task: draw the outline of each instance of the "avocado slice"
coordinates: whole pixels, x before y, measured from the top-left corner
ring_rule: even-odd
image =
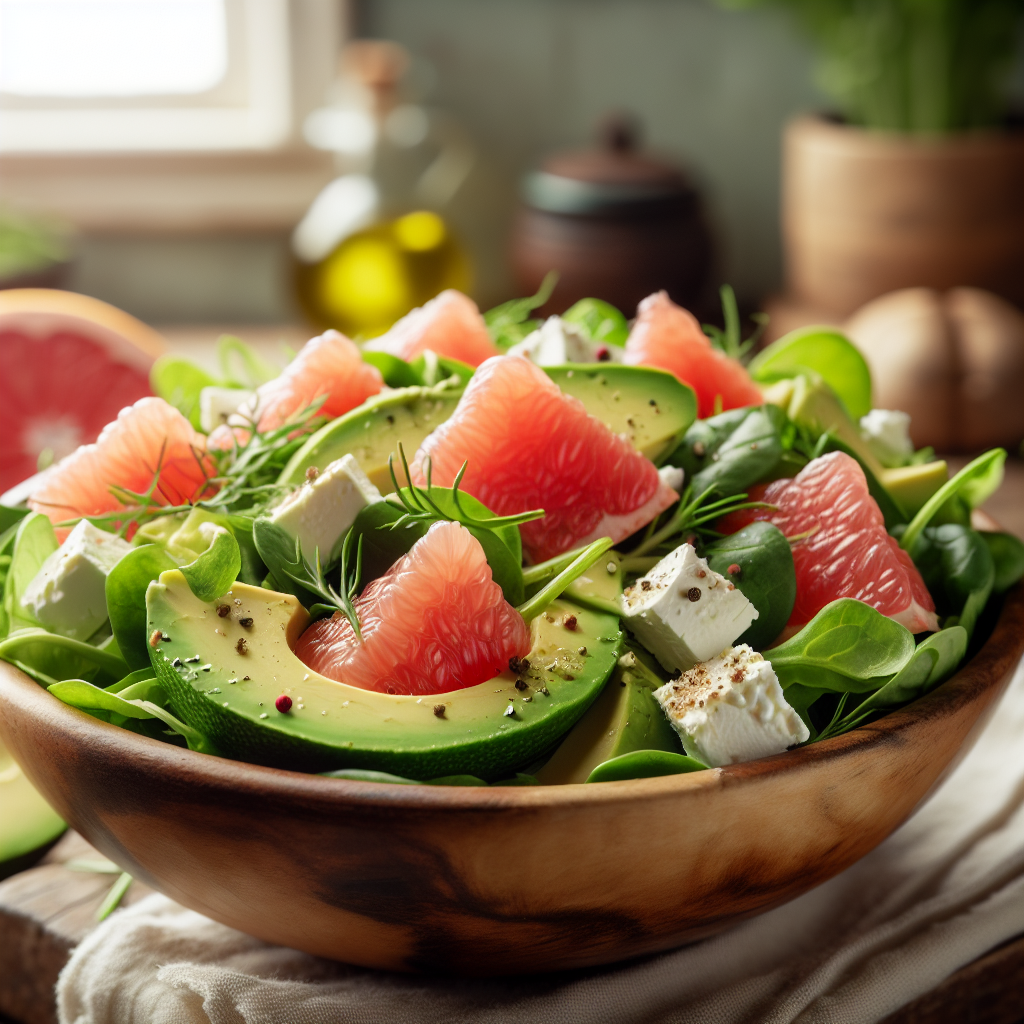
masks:
[[[659,750],[683,754],[680,740],[654,698],[652,690],[644,678],[620,664],[599,697],[564,740],[546,764],[534,775],[541,784],[562,784],[585,783],[597,766],[613,758],[639,750]]]
[[[660,464],[675,448],[696,417],[697,405],[694,391],[670,373],[647,367],[612,364],[570,364],[543,368],[562,391],[581,400],[588,412],[611,429],[613,433],[626,435],[634,447],[656,464]]]
[[[315,432],[292,457],[280,475],[278,483],[297,485],[304,481],[306,470],[311,466],[321,470],[347,453],[352,453],[375,486],[384,494],[394,490],[388,466],[388,456],[394,455],[400,483],[405,483],[398,458],[399,441],[410,460],[426,436],[452,414],[464,390],[464,385],[446,381],[433,387],[408,387],[376,396]]]
[[[336,682],[309,670],[291,651],[309,621],[307,613],[293,596],[236,583],[225,596],[212,603],[196,599],[179,570],[168,570],[147,591],[148,627],[170,637],[151,653],[155,673],[167,691],[177,715],[208,737],[223,755],[261,764],[310,771],[365,767],[415,779],[467,773],[491,780],[535,759],[571,728],[599,693],[615,665],[622,640],[616,617],[557,601],[531,622],[530,668],[519,679],[510,671],[476,686],[424,697],[376,693]],[[286,715],[275,711],[275,698],[287,693],[295,703]],[[576,616],[576,628],[570,631],[563,622],[566,615]],[[216,606],[226,604],[232,612],[219,617]],[[236,650],[243,639],[245,654]]]
[[[63,833],[67,826],[63,821],[35,789],[5,747],[0,742],[0,878],[4,878],[29,866],[38,854]]]
[[[924,504],[948,479],[948,467],[943,460],[903,467],[884,468],[871,451],[840,401],[824,382],[811,383],[806,377],[800,376],[791,381],[792,387],[786,391],[779,389],[772,397],[788,404],[788,415],[793,420],[821,431],[831,430],[835,437],[867,468],[894,499],[908,518],[913,516]]]

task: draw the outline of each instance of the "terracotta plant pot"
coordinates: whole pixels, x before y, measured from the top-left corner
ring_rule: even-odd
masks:
[[[12,666],[0,661],[0,736],[32,782],[71,825],[127,872],[195,910],[268,941],[356,964],[389,969],[487,975],[533,973],[607,963],[678,946],[790,900],[843,870],[878,844],[905,820],[970,745],[1024,649],[1024,587],[1008,592],[993,632],[976,656],[946,683],[902,710],[831,740],[756,761],[677,776],[588,785],[494,788],[394,785],[322,778],[195,753],[108,725],[60,702]]]
[[[990,290],[1021,306],[1024,299],[1024,132],[977,132],[934,138],[884,133],[847,126],[807,116],[793,121],[786,130],[784,148],[783,225],[789,293],[800,302],[843,317],[877,296],[903,287],[924,286],[941,290],[966,285]]]

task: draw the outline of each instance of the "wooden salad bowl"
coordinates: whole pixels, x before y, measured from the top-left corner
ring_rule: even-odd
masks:
[[[488,789],[391,785],[321,778],[199,754],[124,731],[62,704],[10,665],[0,662],[0,735],[31,780],[69,823],[124,870],[192,909],[270,942],[368,967],[481,975],[547,971],[601,964],[679,946],[790,900],[840,872],[880,843],[915,810],[976,736],[1024,650],[1024,586],[1008,592],[993,633],[974,658],[946,683],[902,710],[829,741],[748,763],[686,775],[602,784]]]

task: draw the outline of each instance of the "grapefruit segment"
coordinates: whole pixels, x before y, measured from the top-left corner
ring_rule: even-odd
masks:
[[[750,499],[777,505],[777,509],[743,509],[719,520],[719,530],[731,534],[755,520],[768,520],[791,539],[797,586],[796,600],[788,626],[791,630],[805,625],[828,603],[843,596],[863,601],[915,633],[939,629],[934,602],[910,557],[886,531],[882,514],[868,490],[866,479],[858,462],[843,452],[833,452],[812,461],[795,477],[751,488]]]
[[[676,492],[662,482],[653,464],[586,411],[580,400],[563,393],[544,371],[520,357],[496,356],[481,364],[451,417],[425,439],[412,468],[414,483],[425,484],[428,456],[434,485],[451,486],[464,462],[469,462],[460,486],[501,517],[543,507],[547,515],[520,527],[525,551],[536,563],[605,535],[618,542],[645,525],[678,499]]]
[[[122,408],[151,393],[148,376],[154,358],[162,353],[165,344],[157,333],[133,317],[95,298],[50,289],[13,289],[0,292],[0,434],[5,439],[0,448],[0,493],[35,474],[43,452],[57,461],[72,453],[80,444],[92,442]]]
[[[351,410],[382,389],[383,379],[378,369],[363,361],[358,347],[338,331],[330,330],[310,340],[280,375],[257,389],[255,408],[259,430],[263,432],[280,427],[320,398],[326,396],[316,415],[334,419]]]
[[[494,582],[480,542],[458,522],[436,522],[385,575],[371,582],[354,602],[363,640],[358,641],[347,617],[340,613],[312,624],[299,639],[294,652],[309,667],[324,676],[363,689],[396,694],[438,694],[480,684],[507,669],[510,657],[525,657],[531,646],[530,631],[519,613],[505,601],[500,587]]]
[[[410,363],[426,349],[433,350],[437,355],[458,360],[474,367],[498,353],[476,304],[461,292],[450,289],[442,292],[423,306],[413,310],[394,324],[386,334],[365,344],[365,350],[389,353]]]
[[[718,412],[749,405],[761,404],[763,397],[742,364],[713,347],[697,321],[689,312],[673,303],[664,290],[647,297],[638,305],[638,315],[627,341],[624,362],[629,365],[645,365],[667,370],[695,390],[698,401],[698,417],[703,419]]]
[[[114,486],[141,493],[147,491],[159,469],[159,479],[152,499],[161,505],[176,505],[192,502],[214,490],[208,481],[216,475],[216,467],[205,451],[205,440],[179,411],[161,398],[145,397],[120,412],[115,420],[104,427],[95,443],[83,446],[46,472],[29,501],[30,507],[46,515],[55,523],[74,517],[98,515],[125,507],[109,489]]]

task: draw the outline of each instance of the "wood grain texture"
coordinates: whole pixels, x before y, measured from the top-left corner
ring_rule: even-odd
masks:
[[[264,940],[364,966],[488,975],[595,965],[678,946],[789,900],[848,867],[898,827],[968,748],[1024,648],[1024,587],[1008,594],[994,633],[978,655],[949,681],[915,704],[844,736],[759,761],[682,776],[595,785],[490,789],[395,786],[319,778],[201,755],[108,726],[60,703],[10,666],[0,664],[0,734],[28,775],[69,823],[126,871],[189,907]]]

